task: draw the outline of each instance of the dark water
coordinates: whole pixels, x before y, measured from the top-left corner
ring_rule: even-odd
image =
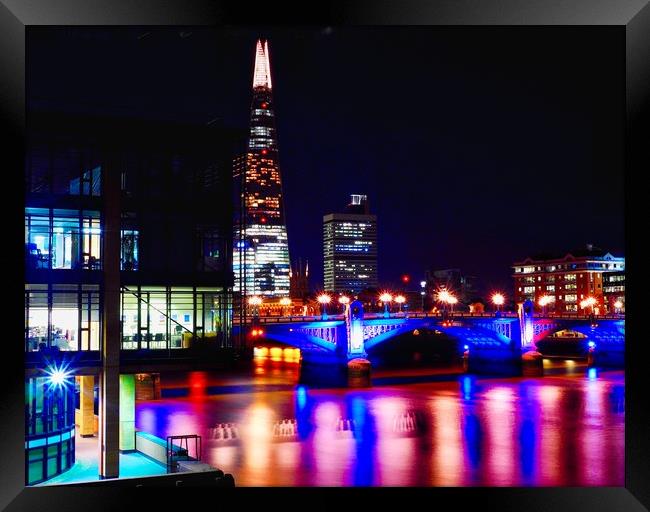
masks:
[[[253,371],[227,375],[198,372],[162,377],[163,395],[184,394],[189,396],[137,403],[136,427],[156,435],[199,434],[203,437],[203,459],[234,476],[239,486],[624,486],[624,372],[589,370],[574,362],[559,362],[542,378],[487,379],[461,375],[442,377],[442,370],[376,371],[373,387],[361,389],[311,389],[297,385],[299,367],[296,362],[257,358]]]

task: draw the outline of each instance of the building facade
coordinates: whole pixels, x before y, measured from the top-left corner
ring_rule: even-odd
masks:
[[[358,293],[365,289],[378,287],[377,238],[377,216],[369,213],[369,207],[366,195],[352,195],[350,203],[343,213],[333,213],[325,215],[323,219],[324,289],[336,293],[349,292]]]
[[[198,342],[216,349],[234,349],[230,334],[232,318],[231,136],[219,127],[192,126],[41,113],[28,114],[25,204],[25,419],[26,425],[25,480],[28,485],[44,481],[72,467],[76,435],[98,435],[99,468],[103,476],[117,476],[117,451],[130,449],[134,424],[123,421],[128,401],[120,401],[120,393],[135,389],[134,378],[141,364],[187,357]]]
[[[574,250],[564,255],[541,255],[527,258],[513,265],[514,293],[516,304],[530,299],[539,307],[540,299],[544,296],[549,297],[546,311],[579,313],[591,312],[591,305],[588,311],[583,311],[580,302],[591,297],[597,301],[593,306],[593,312],[600,313],[606,312],[604,283],[608,274],[622,272],[625,268],[625,258],[614,256],[607,252],[589,245],[584,249]]]
[[[239,187],[238,194],[241,201],[235,219],[233,268],[235,276],[234,291],[244,297],[255,295],[272,298],[290,296],[290,264],[278,152],[268,42],[263,43],[260,39],[257,43],[253,81],[253,94],[247,152],[233,160],[233,176]]]
[[[290,295],[292,299],[303,301],[307,298],[310,292],[309,283],[309,267],[308,262],[303,263],[301,259],[300,259],[291,267],[290,278]]]
[[[465,275],[460,269],[439,269],[437,270],[430,270],[425,272],[425,279],[426,283],[425,288],[426,293],[425,297],[428,301],[425,307],[435,303],[435,296],[439,290],[444,289],[454,294],[461,304],[468,305],[478,299],[480,292],[477,277]]]
[[[603,289],[604,303],[606,311],[610,313],[625,313],[625,271],[617,271],[615,272],[609,272],[603,275]]]

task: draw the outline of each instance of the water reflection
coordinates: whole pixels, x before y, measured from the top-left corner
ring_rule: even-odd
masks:
[[[271,355],[256,363],[250,373],[230,376],[192,371],[172,385],[189,388],[183,397],[137,403],[136,427],[159,436],[197,433],[205,439],[204,459],[235,476],[238,485],[271,486],[313,485],[320,486],[464,486],[481,485],[504,486],[555,486],[580,485],[621,486],[624,482],[624,378],[622,372],[592,372],[573,366],[569,374],[527,379],[487,379],[464,375],[452,380],[352,389],[315,389],[299,384],[299,368],[297,362],[273,361]],[[162,378],[163,389],[172,380]]]

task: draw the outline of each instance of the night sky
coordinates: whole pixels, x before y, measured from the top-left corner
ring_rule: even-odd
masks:
[[[510,265],[530,254],[545,251],[566,251],[590,243],[623,256],[624,82],[624,31],[619,27],[557,28],[390,28],[375,28],[253,29],[29,29],[27,100],[30,108],[205,123],[219,117],[228,126],[246,130],[248,124],[255,41],[258,36],[269,38],[281,165],[291,259],[309,259],[313,286],[322,282],[322,214],[343,209],[352,193],[368,194],[371,211],[378,215],[380,283],[396,283],[402,273],[410,273],[416,283],[427,268],[458,268],[481,279],[485,287],[511,290]]]

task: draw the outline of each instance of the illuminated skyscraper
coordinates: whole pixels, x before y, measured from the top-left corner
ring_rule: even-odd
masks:
[[[290,265],[278,154],[268,43],[258,40],[257,44],[254,70],[250,130],[247,152],[234,160],[234,175],[240,185],[240,210],[235,223],[233,265],[235,277],[235,292],[240,292],[244,295],[258,295],[272,297],[288,296],[290,287]]]
[[[351,195],[351,202],[346,208],[344,213],[331,213],[323,217],[324,267],[324,290],[338,293],[350,291],[357,293],[367,288],[378,288],[377,262],[377,220],[376,215],[370,214],[366,195]]]

